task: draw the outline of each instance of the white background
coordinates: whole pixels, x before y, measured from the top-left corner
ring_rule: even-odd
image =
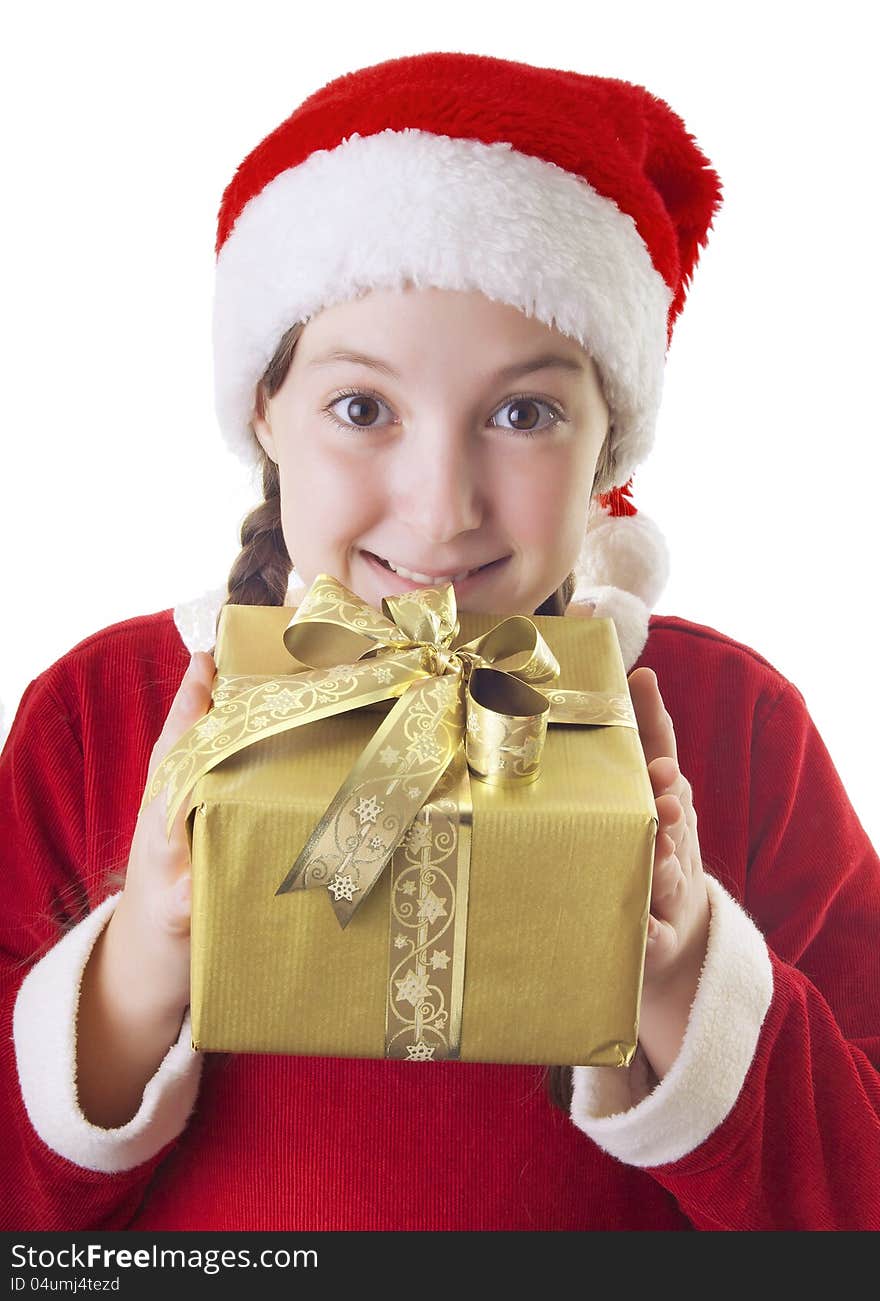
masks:
[[[873,669],[877,658],[878,291],[876,114],[870,4],[743,4],[720,7],[687,3],[389,3],[153,4],[20,5],[5,18],[0,86],[3,133],[2,481],[0,485],[0,544],[4,570],[0,693],[7,730],[25,684],[84,636],[115,621],[169,606],[223,583],[238,549],[240,520],[260,495],[249,474],[222,448],[213,415],[210,326],[216,212],[223,189],[243,157],[309,93],[343,72],[401,54],[456,49],[619,77],[647,85],[679,111],[722,177],[726,196],[672,342],[656,450],[635,477],[635,503],[658,521],[672,549],[672,579],[655,608],[713,626],[757,649],[800,688],[865,826],[880,843],[874,739],[880,724]]]

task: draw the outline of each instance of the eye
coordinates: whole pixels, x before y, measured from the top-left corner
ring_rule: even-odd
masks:
[[[500,412],[509,412],[510,424],[503,424],[497,427],[510,429],[528,436],[542,431],[553,426],[565,418],[554,404],[529,395],[523,394],[510,399],[497,410],[490,421],[492,424]],[[539,424],[541,407],[551,416],[545,423]]]
[[[342,428],[362,428],[367,429],[377,427],[376,416],[383,408],[387,413],[389,409],[383,401],[371,393],[359,390],[348,390],[337,395],[325,410],[329,418]],[[336,413],[335,408],[343,405],[342,415]]]
[[[552,403],[527,394],[522,394],[509,399],[490,416],[489,424],[527,436],[532,436],[565,421],[564,414]],[[393,419],[381,423],[376,419],[383,409],[390,414],[390,410],[384,401],[376,395],[368,391],[352,389],[340,392],[325,409],[325,414],[342,429],[358,428],[365,429],[383,428],[394,423]],[[509,412],[509,424],[496,425],[495,421],[501,412]],[[541,409],[547,416],[542,422]],[[339,407],[344,407],[340,413],[335,410]]]

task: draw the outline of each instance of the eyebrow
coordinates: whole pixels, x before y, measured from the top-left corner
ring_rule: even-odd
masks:
[[[573,358],[551,353],[547,353],[511,365],[500,370],[489,378],[494,382],[505,382],[526,374],[552,368],[560,369],[577,374],[583,374],[585,370],[584,362]],[[309,365],[320,366],[343,362],[365,365],[399,381],[402,376],[388,363],[359,352],[344,350],[334,350],[310,360]]]

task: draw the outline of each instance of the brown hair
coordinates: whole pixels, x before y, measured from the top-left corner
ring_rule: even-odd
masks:
[[[240,537],[242,548],[229,574],[226,604],[261,605],[284,605],[292,563],[282,533],[279,474],[277,466],[258,443],[262,475],[264,499],[243,521]],[[256,389],[256,412],[265,418],[267,403],[280,389],[288,373],[303,325],[300,321],[285,332]],[[551,1102],[567,1113],[570,1107],[572,1087],[572,1067],[553,1066],[546,1069],[545,1086]],[[574,593],[577,577],[571,572],[563,582],[533,613],[539,615],[564,615]],[[612,484],[614,471],[610,427],[598,458],[593,487]]]

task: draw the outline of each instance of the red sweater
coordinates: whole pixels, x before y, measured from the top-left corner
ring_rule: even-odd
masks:
[[[675,727],[681,769],[692,785],[712,906],[710,950],[681,1057],[658,1087],[637,1064],[628,1071],[578,1068],[571,1117],[549,1105],[536,1067],[238,1055],[204,1067],[182,1033],[131,1133],[90,1127],[75,1105],[72,1035],[78,969],[113,906],[107,873],[126,862],[150,754],[189,658],[169,611],[120,623],[86,639],[29,685],[0,760],[0,854],[3,870],[0,1143],[4,1197],[0,1227],[19,1229],[463,1229],[520,1230],[671,1229],[880,1229],[880,865],[797,689],[753,651],[710,629],[674,617],[654,616],[639,664],[653,667]],[[90,915],[59,942],[63,924]]]

